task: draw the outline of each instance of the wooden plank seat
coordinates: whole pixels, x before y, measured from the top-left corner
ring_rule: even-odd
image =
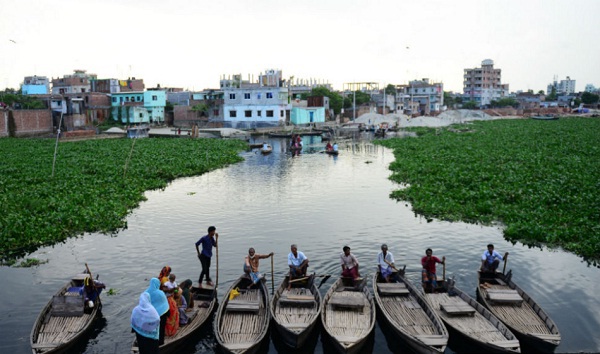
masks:
[[[33,343],[31,346],[32,349],[50,349],[55,348],[63,343]]]
[[[365,307],[365,302],[362,297],[348,296],[333,296],[329,302],[333,308],[346,308],[361,309]]]
[[[340,342],[348,343],[352,343],[356,342],[361,339],[360,337],[348,336],[335,336],[335,340],[336,339]]]
[[[243,301],[239,300],[238,301],[232,300],[230,300],[226,306],[226,310],[231,312],[235,311],[236,312],[258,312],[260,308],[260,306],[258,302]]]
[[[316,303],[313,295],[287,295],[287,296],[283,296],[279,298],[279,303],[281,306],[302,307],[313,307]]]
[[[506,340],[504,341],[493,341],[489,343],[503,348],[515,348],[520,346],[520,344],[518,340]]]
[[[491,301],[496,303],[513,304],[521,305],[523,301],[522,297],[518,293],[516,290],[510,289],[487,289],[487,298]]]
[[[308,327],[309,323],[299,322],[295,323],[286,323],[282,325],[285,327],[291,329],[303,329],[307,327]]]
[[[379,292],[380,295],[392,295],[390,296],[397,295],[408,295],[409,291],[404,283],[378,283],[377,285]]]
[[[442,346],[447,345],[448,339],[448,337],[439,335],[417,335],[416,338],[422,342],[427,345],[434,346]]]
[[[463,301],[459,302],[454,302],[440,303],[440,307],[443,311],[449,315],[458,316],[466,315],[471,316],[475,315],[476,310]]]
[[[83,316],[84,312],[84,308],[83,297],[79,296],[53,296],[52,302],[52,306],[51,315],[58,317],[73,317],[71,316],[79,317]]]

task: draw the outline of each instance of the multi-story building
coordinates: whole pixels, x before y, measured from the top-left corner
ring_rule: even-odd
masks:
[[[112,118],[126,124],[151,123],[163,123],[165,119],[165,114],[166,96],[165,91],[159,90],[151,91],[122,92],[110,94],[111,98]]]
[[[178,92],[167,92],[167,101],[174,105],[173,112],[173,124],[177,126],[191,126],[195,125],[202,126],[217,122],[217,125],[223,121],[223,110],[224,94],[222,90],[214,89],[207,89],[197,92],[184,91]]]
[[[46,95],[50,93],[50,84],[48,78],[44,76],[38,76],[34,75],[34,76],[25,77],[23,82],[21,86],[21,91],[23,95]]]
[[[90,84],[91,80],[97,79],[97,74],[87,74],[85,70],[74,70],[74,74],[70,75],[66,75],[62,78],[52,79],[52,94],[65,94],[78,93],[91,92],[91,86]]]
[[[239,128],[247,128],[265,126],[274,126],[284,124],[289,116],[289,112],[291,107],[289,100],[289,91],[283,79],[281,70],[271,70],[259,75],[257,82],[251,80],[243,81],[240,74],[227,78],[220,79],[221,89],[224,95],[223,112],[223,120],[224,126]]]
[[[475,101],[480,107],[485,106],[490,104],[492,100],[498,100],[508,95],[509,85],[501,83],[501,69],[495,69],[494,66],[493,60],[489,59],[484,59],[481,64],[481,68],[464,69],[463,101]]]
[[[112,79],[98,79],[94,78],[90,80],[90,87],[92,92],[114,93],[125,92],[135,92],[144,91],[145,87],[143,79],[137,79],[134,77],[126,80]]]
[[[575,93],[575,88],[576,80],[571,80],[569,76],[568,77],[567,75],[566,80],[561,80],[559,83],[555,78],[553,82],[547,86],[547,94],[550,94],[554,88],[556,94],[570,95]]]

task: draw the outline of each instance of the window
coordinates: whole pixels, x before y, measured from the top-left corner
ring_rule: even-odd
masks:
[[[280,112],[280,117],[284,117],[284,112],[282,109]],[[312,115],[312,112],[311,113]]]
[[[257,110],[257,116],[260,117],[262,116],[262,111],[261,110]]]
[[[248,100],[252,97],[250,97],[250,93],[244,93],[244,99]]]
[[[258,93],[257,95],[257,99],[261,99],[261,93]]]
[[[266,117],[271,117],[275,116],[273,114],[273,110],[267,110],[266,113]]]
[[[272,99],[273,97],[273,96],[272,92],[267,92],[266,94],[266,98],[268,99]]]
[[[140,111],[139,116],[139,118],[143,118],[143,115]]]
[[[157,96],[155,95],[153,95],[152,98],[153,101],[157,101]]]
[[[220,110],[216,109],[214,110],[213,111],[213,115],[215,116],[219,116],[219,111]]]
[[[231,110],[230,112],[229,110],[229,114],[230,118],[236,118],[237,116],[236,112],[237,113],[235,110]]]
[[[245,117],[248,118],[252,117],[252,111],[250,110],[245,110]]]
[[[235,98],[235,93],[230,93],[229,95],[229,99],[234,100]]]
[[[124,98],[123,97],[119,97],[121,104],[124,100]]]
[[[112,102],[116,102],[115,103],[117,102],[117,97],[112,97]]]

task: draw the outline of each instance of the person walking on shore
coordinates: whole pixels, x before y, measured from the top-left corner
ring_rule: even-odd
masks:
[[[206,280],[208,286],[213,286],[213,284],[209,274],[209,269],[211,264],[212,252],[212,247],[218,247],[218,233],[216,233],[216,227],[211,225],[208,229],[208,234],[200,238],[195,244],[198,256],[202,266],[202,271],[199,277],[199,287],[202,287],[202,282],[205,276]],[[200,251],[199,246],[202,245],[202,251]]]

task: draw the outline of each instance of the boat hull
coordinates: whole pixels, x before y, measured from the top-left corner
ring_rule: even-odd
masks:
[[[531,348],[536,352],[545,353],[553,353],[556,348],[560,343],[561,338],[557,326],[553,321],[534,300],[511,280],[512,272],[510,272],[506,275],[500,272],[492,273],[484,273],[478,272],[477,300],[509,328],[512,333],[518,338],[521,344],[521,350],[526,351]],[[489,284],[500,289],[511,290],[515,291],[522,299],[522,303],[518,305],[508,304],[496,304],[488,299],[488,290],[484,284]],[[545,327],[547,334],[539,334],[530,330],[524,329],[515,320],[524,315],[529,315],[526,320],[538,322],[535,330],[539,332],[540,328]]]

